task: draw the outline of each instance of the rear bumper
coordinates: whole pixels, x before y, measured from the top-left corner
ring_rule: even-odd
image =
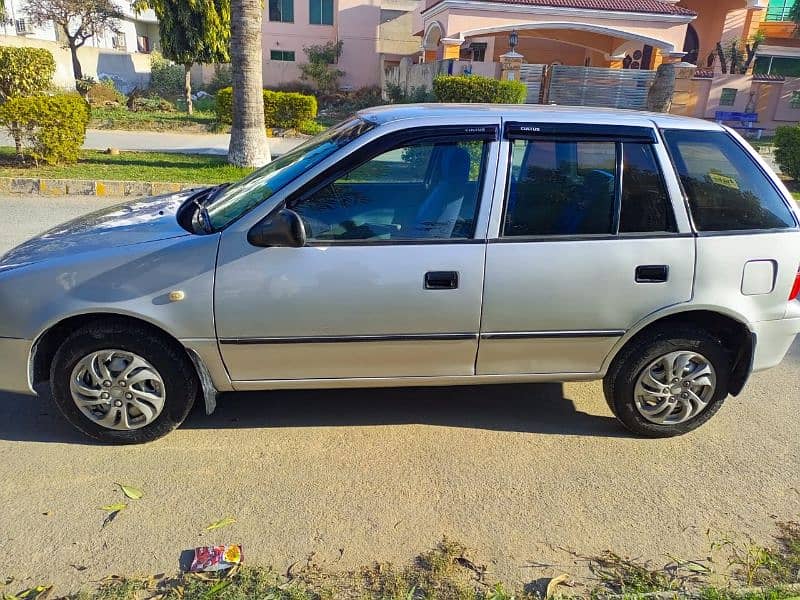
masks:
[[[752,372],[762,371],[778,365],[783,359],[800,331],[800,316],[790,318],[752,323],[751,328],[756,337],[756,344]]]
[[[34,394],[29,379],[29,373],[28,368],[32,342],[28,340],[11,338],[0,338],[0,390],[26,394]]]

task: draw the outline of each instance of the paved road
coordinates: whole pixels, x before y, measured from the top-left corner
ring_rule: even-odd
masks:
[[[741,532],[765,543],[774,532],[774,520],[800,517],[800,415],[800,346],[796,345],[783,366],[754,377],[744,396],[729,401],[712,422],[694,434],[668,441],[630,438],[609,415],[598,384],[511,385],[481,388],[287,392],[227,397],[211,418],[196,411],[181,428],[159,442],[137,447],[103,447],[89,443],[65,424],[47,399],[0,394],[0,576],[15,575],[20,583],[56,582],[61,592],[112,573],[152,573],[177,570],[180,551],[207,543],[242,542],[248,562],[274,565],[281,570],[310,553],[332,568],[350,567],[376,560],[405,561],[447,535],[475,548],[494,574],[520,583],[561,572],[583,572],[565,548],[592,555],[608,548],[665,564],[668,555],[703,559],[709,550],[705,530]],[[32,231],[102,203],[95,200],[36,198],[0,198],[6,225],[0,232],[0,243],[4,248]],[[113,482],[128,482],[147,494],[103,530],[100,506],[120,499]],[[238,522],[214,533],[204,532],[206,524],[226,516],[234,516]]]
[[[230,136],[226,134],[201,134],[166,132],[108,130],[88,130],[83,148],[104,150],[111,146],[121,150],[177,152],[205,154],[227,154]],[[304,138],[268,138],[271,154],[280,156],[302,142]],[[6,133],[0,131],[0,146],[10,146],[14,144]]]

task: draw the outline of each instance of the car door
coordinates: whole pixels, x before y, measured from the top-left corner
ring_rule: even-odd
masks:
[[[481,212],[483,191],[490,198],[497,158],[498,127],[431,127],[406,129],[374,139],[311,180],[275,208],[286,207],[300,214],[308,239],[302,248],[256,248],[248,244],[245,231],[225,231],[221,243],[215,294],[216,326],[223,358],[232,380],[240,382],[268,380],[364,378],[464,375],[474,374],[483,285],[485,234],[488,221],[488,201]]]
[[[486,279],[477,374],[542,373],[588,374],[600,371],[604,359],[623,333],[644,317],[664,307],[689,300],[692,294],[695,245],[681,202],[674,171],[662,168],[669,160],[652,127],[585,125],[546,123],[508,123],[502,155],[509,158],[508,180],[498,193],[504,200],[494,213],[487,249]]]

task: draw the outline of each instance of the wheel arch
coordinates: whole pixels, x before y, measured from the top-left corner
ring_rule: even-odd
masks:
[[[718,337],[731,356],[732,368],[729,385],[729,393],[735,397],[742,391],[751,373],[756,343],[756,334],[749,329],[745,318],[733,312],[720,311],[718,307],[694,307],[653,315],[629,330],[618,342],[609,354],[604,365],[604,372],[607,372],[613,362],[630,343],[650,334],[655,330],[679,324],[694,326]]]
[[[52,324],[42,331],[33,343],[29,360],[29,380],[31,388],[50,379],[50,367],[58,349],[72,332],[82,327],[95,323],[101,324],[105,323],[128,324],[143,327],[164,338],[190,360],[193,369],[201,380],[196,362],[197,358],[173,335],[162,327],[141,317],[121,313],[109,312],[89,312],[68,316]]]

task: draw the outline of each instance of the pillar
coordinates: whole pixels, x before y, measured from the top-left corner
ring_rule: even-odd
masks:
[[[753,8],[749,10],[745,21],[741,43],[741,48],[743,55],[745,61],[746,59],[746,49],[748,44],[752,44],[753,37],[757,35],[766,15],[766,11],[762,8]],[[746,74],[751,75],[755,64],[755,58],[748,67]]]
[[[520,75],[521,67],[525,57],[513,50],[500,56],[501,68],[501,80],[520,80]]]
[[[460,47],[464,40],[455,38],[442,38],[441,42],[443,46],[443,59],[458,59],[459,57]]]
[[[672,68],[675,72],[675,81],[668,111],[673,114],[688,116],[693,116],[697,102],[696,93],[692,86],[692,82],[696,69],[694,64],[680,62],[682,63],[668,64],[666,68]]]

